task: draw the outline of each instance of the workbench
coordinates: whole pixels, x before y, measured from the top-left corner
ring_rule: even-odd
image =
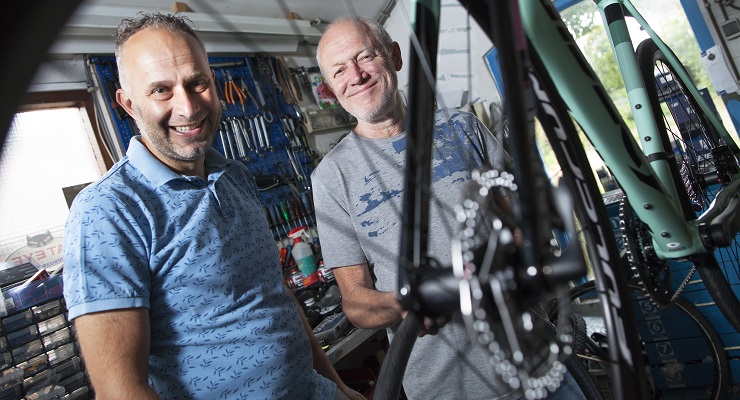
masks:
[[[329,344],[329,346],[326,350],[327,355],[332,364],[335,364],[349,354],[363,345],[363,344],[372,340],[384,340],[386,336],[386,332],[385,329],[380,329],[370,330],[366,329],[352,328],[348,334]]]

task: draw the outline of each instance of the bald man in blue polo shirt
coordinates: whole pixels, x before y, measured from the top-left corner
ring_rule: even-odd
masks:
[[[262,212],[254,180],[244,165],[224,158],[210,147],[222,114],[204,47],[186,21],[176,16],[155,13],[122,22],[116,35],[116,56],[122,88],[117,91],[117,101],[135,120],[143,135],[132,138],[126,156],[98,181],[78,195],[71,209],[65,232],[64,288],[70,319],[74,319],[84,359],[98,399],[363,399],[341,382],[288,290],[282,285],[277,250]]]

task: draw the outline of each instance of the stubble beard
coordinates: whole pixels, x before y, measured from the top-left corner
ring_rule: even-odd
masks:
[[[201,136],[188,140],[186,146],[177,146],[171,139],[169,132],[169,126],[164,127],[151,123],[140,117],[136,123],[142,135],[146,136],[149,141],[159,153],[170,159],[180,161],[193,161],[205,155],[205,154],[210,147],[215,137],[216,127],[221,119],[222,111],[219,104],[215,114],[212,114],[203,121],[205,136]],[[135,111],[141,116],[140,110]]]

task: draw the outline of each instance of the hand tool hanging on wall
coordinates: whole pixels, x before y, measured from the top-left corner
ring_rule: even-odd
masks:
[[[249,161],[244,142],[244,136],[243,128],[240,124],[240,120],[235,117],[231,117],[226,120],[231,129],[238,154],[239,159],[245,161]]]
[[[249,98],[251,102],[258,110],[260,109],[260,105],[259,105],[246,84],[243,77],[239,77],[240,82],[240,86],[239,86],[242,92]]]
[[[301,111],[298,105],[298,98],[300,91],[294,84],[289,70],[283,58],[281,57],[275,57],[272,64],[273,70],[277,80],[276,84],[281,88],[280,93],[281,91],[285,103],[292,107],[295,117],[299,119],[301,118]]]
[[[225,73],[227,79],[226,79],[224,91],[227,102],[232,105],[236,105],[237,101],[240,105],[243,112],[246,114],[246,110],[245,103],[246,96],[233,80],[232,76],[228,70],[226,70]]]
[[[279,84],[283,87],[283,93],[288,93],[288,96],[284,96],[286,103],[291,103],[295,104],[302,100],[302,94],[300,89],[284,58],[279,56],[275,58],[275,69],[277,70],[278,80]]]
[[[224,152],[224,157],[233,159],[235,157],[229,152],[229,148],[227,144],[226,134],[227,134],[224,129],[224,121],[220,121],[218,129],[218,132]]]
[[[305,88],[310,89],[311,87],[311,83],[309,78],[308,77],[308,72],[306,68],[302,66],[292,70],[292,72],[296,78],[296,79],[300,79],[301,82]]]

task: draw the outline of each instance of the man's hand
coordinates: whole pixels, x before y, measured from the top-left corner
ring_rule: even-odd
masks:
[[[346,385],[346,384],[342,383],[336,387],[345,395],[346,395],[348,399],[353,400],[366,400],[366,399],[363,395],[356,391],[350,388]]]
[[[420,328],[418,333],[418,337],[422,337],[426,335],[436,335],[439,329],[445,325],[448,321],[448,319],[442,316],[433,317],[425,316],[424,315],[423,324]],[[407,317],[408,311],[403,311],[403,318]]]

